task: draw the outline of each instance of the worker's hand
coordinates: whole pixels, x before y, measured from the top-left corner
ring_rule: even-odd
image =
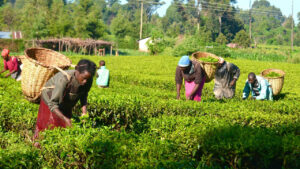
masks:
[[[71,127],[72,126],[71,119],[69,119],[65,117],[64,119],[66,124],[66,127]]]
[[[256,97],[251,97],[251,100],[256,100]]]
[[[10,76],[10,74],[6,74],[5,77],[6,78]]]
[[[180,100],[180,94],[177,94],[177,95],[176,99],[179,100]]]
[[[193,100],[193,96],[192,95],[188,95],[187,97],[186,95],[186,100]]]
[[[230,83],[230,87],[233,87],[235,85],[236,81],[234,78]]]

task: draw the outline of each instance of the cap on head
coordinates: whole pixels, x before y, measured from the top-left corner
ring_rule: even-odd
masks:
[[[178,66],[182,67],[186,67],[189,66],[191,61],[190,62],[189,56],[185,55],[183,56],[182,56],[178,63]]]
[[[1,54],[3,57],[8,56],[9,56],[9,52],[11,52],[7,49],[3,49]]]

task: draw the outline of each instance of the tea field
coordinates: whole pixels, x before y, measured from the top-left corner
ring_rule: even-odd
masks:
[[[10,79],[0,78],[0,168],[259,168],[263,169],[300,168],[300,65],[280,62],[257,61],[242,59],[226,59],[235,64],[241,69],[241,76],[237,83],[236,97],[230,100],[216,100],[213,95],[213,82],[204,84],[202,103],[184,100],[184,90],[182,90],[182,100],[176,100],[175,69],[179,58],[168,56],[111,56],[106,57],[74,55],[70,57],[75,65],[82,58],[88,58],[98,63],[101,59],[105,60],[111,75],[110,87],[105,89],[99,88],[94,84],[89,94],[88,118],[81,118],[79,105],[74,111],[73,124],[72,128],[50,130],[42,133],[40,139],[41,149],[33,148],[31,139],[35,126],[38,109],[38,105],[30,103],[23,98],[20,83]],[[284,87],[281,93],[273,102],[265,101],[241,100],[242,92],[248,72],[259,73],[266,68],[277,68],[286,71]]]

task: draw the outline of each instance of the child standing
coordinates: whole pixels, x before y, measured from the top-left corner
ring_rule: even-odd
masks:
[[[100,66],[98,70],[97,71],[97,77],[96,84],[99,86],[97,87],[105,88],[109,86],[109,71],[110,70],[106,69],[105,62],[106,61],[102,60],[99,62],[99,66]]]

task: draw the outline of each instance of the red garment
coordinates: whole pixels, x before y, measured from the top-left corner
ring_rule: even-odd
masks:
[[[4,68],[5,70],[9,70],[11,72],[15,70],[15,71],[19,71],[19,63],[16,57],[10,57],[9,61],[4,60]]]
[[[36,126],[35,133],[34,137],[37,138],[40,131],[42,131],[46,129],[52,129],[56,127],[61,127],[65,128],[66,126],[65,121],[59,117],[54,113],[50,111],[49,107],[45,103],[43,100],[44,99],[41,99],[40,104],[37,120]],[[70,114],[72,114],[72,112],[67,113]],[[65,114],[63,111],[62,113],[65,115]]]

